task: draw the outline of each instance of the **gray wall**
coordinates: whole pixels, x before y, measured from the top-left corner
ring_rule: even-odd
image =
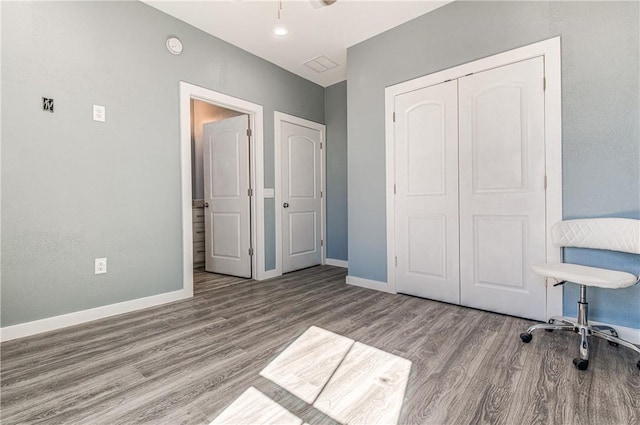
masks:
[[[565,217],[616,216],[640,218],[640,168],[639,95],[640,89],[639,2],[470,2],[457,1],[348,49],[348,189],[349,275],[380,281],[387,281],[386,256],[384,102],[384,87],[552,37],[562,36],[563,168],[563,204]],[[590,291],[592,318],[640,329],[640,285],[622,290]],[[583,264],[604,265],[640,274],[640,256],[612,253],[569,251],[566,258]],[[565,314],[575,314],[576,288],[572,285],[565,290]]]
[[[346,261],[348,257],[347,204],[347,82],[344,81],[325,88],[325,117],[327,129],[326,166],[326,173],[327,187],[326,191],[327,227],[327,258]]]
[[[324,89],[139,2],[2,2],[2,252],[1,325],[7,326],[180,289],[182,285],[182,261],[178,83],[182,80],[263,105],[265,146],[265,185],[273,188],[273,110],[277,110],[318,122],[324,122]],[[267,264],[273,269],[275,260],[273,203],[266,203]],[[165,49],[165,40],[175,34],[184,43],[184,54],[175,57]],[[93,103],[106,106],[106,123],[93,122],[90,116]],[[93,275],[94,257],[108,257],[108,274]],[[42,96],[55,98],[55,114],[41,111]]]

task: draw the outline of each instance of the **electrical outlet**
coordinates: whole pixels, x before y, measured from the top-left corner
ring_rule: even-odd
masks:
[[[93,120],[96,121],[101,122],[105,122],[106,120],[106,108],[103,106],[94,104],[93,107]]]
[[[95,261],[95,274],[103,274],[107,273],[107,258],[96,258]]]

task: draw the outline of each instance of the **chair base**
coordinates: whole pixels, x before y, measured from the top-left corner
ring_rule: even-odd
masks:
[[[553,317],[546,323],[534,325],[528,328],[526,332],[520,335],[521,340],[526,343],[530,342],[532,338],[532,332],[543,329],[549,331],[573,331],[581,336],[579,351],[579,357],[573,360],[574,365],[580,370],[585,370],[588,368],[589,356],[589,337],[594,336],[608,341],[610,345],[617,346],[621,345],[635,351],[640,354],[640,347],[620,338],[614,328],[609,326],[591,325],[588,322],[588,304],[586,301],[586,288],[581,284],[581,296],[578,305],[578,317],[576,321],[571,320],[563,317]],[[640,360],[636,365],[640,370]]]

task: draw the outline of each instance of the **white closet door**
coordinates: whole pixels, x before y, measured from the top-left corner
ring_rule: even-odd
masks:
[[[251,278],[250,238],[250,200],[248,192],[249,186],[249,140],[247,135],[248,118],[245,114],[204,125],[204,137],[203,156],[204,160],[205,230],[205,269],[211,272]]]
[[[460,258],[461,304],[468,306],[538,320],[545,320],[546,292],[544,279],[530,272],[530,264],[545,262],[545,165],[543,59],[540,57],[475,74],[459,80]]]
[[[396,270],[396,286],[398,292],[459,304],[458,211],[458,164],[457,81],[451,81],[400,95],[395,98],[396,123],[395,128],[396,193],[395,202],[395,225],[397,265]]]
[[[317,129],[283,121],[281,125],[282,185],[282,269],[283,273],[317,265],[322,263],[321,232],[321,209],[322,205],[321,192],[322,173],[321,148],[323,133]]]

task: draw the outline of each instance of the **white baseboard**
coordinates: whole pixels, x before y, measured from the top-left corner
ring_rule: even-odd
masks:
[[[352,285],[366,288],[380,291],[394,294],[396,293],[395,289],[391,288],[389,284],[385,282],[383,282],[361,278],[353,276],[347,275],[346,278],[346,283]]]
[[[279,270],[275,269],[271,270],[267,270],[263,272],[257,273],[257,274],[254,280],[261,281],[277,277],[282,275],[282,274]]]
[[[188,298],[193,295],[186,290],[182,289],[180,290],[156,295],[75,312],[15,325],[0,328],[0,340],[2,342],[33,335],[58,329],[88,322],[116,315],[156,306]]]
[[[618,334],[620,338],[632,343],[633,344],[640,345],[640,329],[631,328],[612,324],[595,321],[589,320],[589,324],[594,325],[602,325],[609,326],[615,329]],[[576,322],[576,318],[568,316],[566,318]]]
[[[326,259],[325,260],[325,264],[327,265],[345,268],[348,268],[348,261],[333,259],[328,258]]]

